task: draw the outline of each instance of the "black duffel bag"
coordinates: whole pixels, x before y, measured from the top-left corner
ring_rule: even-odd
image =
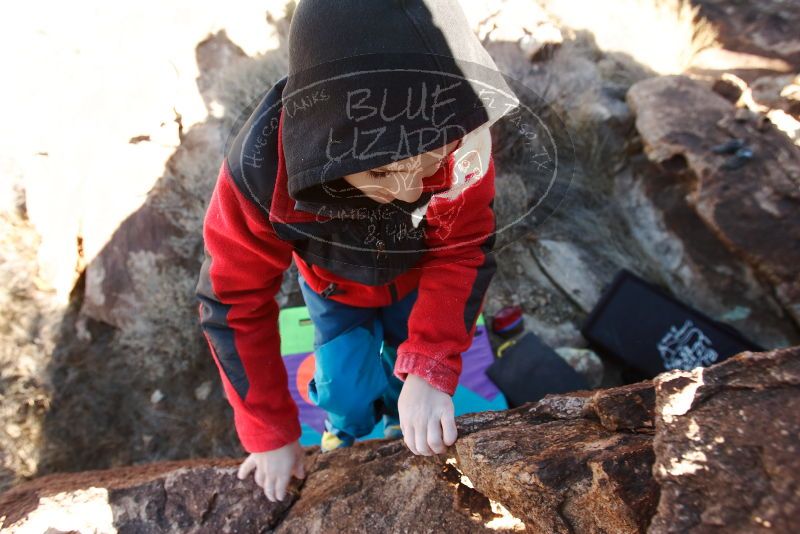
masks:
[[[731,326],[715,320],[675,299],[662,289],[640,278],[627,270],[622,270],[616,276],[582,326],[581,332],[593,347],[601,354],[621,361],[637,370],[643,378],[651,378],[662,372],[673,369],[689,370],[699,366],[706,367],[744,351],[762,351],[761,347],[746,338]]]

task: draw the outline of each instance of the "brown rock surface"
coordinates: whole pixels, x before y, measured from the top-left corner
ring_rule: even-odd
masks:
[[[141,207],[122,222],[107,243],[86,269],[86,289],[82,309],[83,314],[125,330],[133,330],[140,327],[154,306],[155,296],[173,285],[168,283],[160,289],[155,278],[172,269],[176,285],[185,279],[191,281],[197,269],[197,250],[201,250],[202,221],[205,203],[204,195],[211,186],[217,162],[210,158],[200,159],[198,154],[215,154],[224,141],[219,121],[210,121],[192,128],[185,134],[182,142],[167,164],[168,171]],[[200,184],[182,171],[191,158],[198,175],[206,177],[205,183]]]
[[[630,89],[627,100],[636,113],[636,126],[643,141],[645,154],[672,182],[685,184],[685,201],[706,228],[694,227],[704,241],[701,248],[712,251],[721,244],[732,253],[742,259],[773,286],[775,295],[796,324],[800,324],[800,278],[796,267],[800,264],[800,150],[787,137],[768,122],[762,123],[755,117],[737,111],[732,104],[699,83],[681,76],[665,76],[641,81]],[[748,163],[737,169],[726,169],[722,166],[730,156],[712,153],[710,148],[732,138],[745,138],[756,156]],[[757,282],[748,282],[743,290],[757,294]],[[683,221],[694,216],[683,212]],[[747,281],[747,272],[737,279]]]
[[[606,429],[614,431],[621,430],[631,430],[652,429],[655,404],[655,392],[650,382],[643,382],[635,384],[598,391],[593,395],[591,403],[592,409]]]
[[[728,50],[747,53],[762,57],[781,59],[788,62],[796,69],[800,69],[800,34],[797,30],[800,25],[800,6],[797,2],[778,0],[761,0],[757,2],[746,2],[726,0],[694,0],[694,4],[699,5],[701,15],[715,27],[722,45]]]
[[[489,498],[510,509],[510,522],[491,525],[493,529],[518,530],[527,522],[529,531],[580,532],[643,532],[657,504],[658,490],[650,475],[653,458],[651,445],[653,400],[652,385],[645,383],[608,390],[555,396],[511,410],[470,414],[458,417],[459,439],[448,454],[429,458],[413,456],[400,440],[359,442],[354,447],[317,455],[318,447],[308,448],[307,478],[301,483],[294,480],[287,503],[268,503],[249,479],[246,483],[235,479],[236,460],[171,462],[111,470],[46,476],[19,486],[0,497],[0,517],[7,516],[0,524],[17,533],[41,526],[82,531],[133,530],[140,532],[164,532],[179,525],[181,531],[247,531],[272,528],[277,532],[319,532],[331,525],[349,532],[478,532],[491,529],[485,524],[501,519]],[[474,484],[474,489],[460,481],[462,473]],[[59,513],[67,517],[54,523]],[[87,519],[85,510],[95,510]]]
[[[290,487],[290,499],[280,503],[270,503],[251,479],[246,485],[235,476],[239,461],[230,459],[212,460],[208,459],[164,462],[106,470],[86,471],[81,473],[48,475],[19,486],[0,496],[0,525],[5,533],[42,532],[46,530],[88,532],[259,532],[275,526],[291,505],[297,493],[296,484]],[[309,452],[307,464],[313,463],[313,452]]]
[[[660,164],[650,161],[644,153],[632,155],[630,166],[615,177],[615,191],[631,234],[640,245],[645,256],[659,267],[656,273],[646,278],[658,282],[680,300],[716,319],[728,323],[765,348],[776,348],[800,343],[800,335],[796,324],[778,301],[770,284],[757,276],[755,269],[727,247],[705,223],[687,199],[694,187],[695,182],[683,176],[685,168],[674,169],[670,163]]]
[[[533,532],[642,532],[646,527],[657,499],[658,491],[650,476],[653,459],[650,436],[609,431],[596,421],[585,419],[572,419],[541,422],[527,421],[523,412],[518,421],[505,421],[500,425],[479,431],[459,439],[456,444],[456,456],[459,467],[486,497],[502,503]]]
[[[490,530],[585,533],[751,531],[793,532],[791,519],[800,513],[798,445],[800,432],[800,346],[768,353],[745,353],[709,369],[661,374],[653,383],[645,382],[611,389],[554,396],[510,410],[458,416],[459,438],[446,454],[430,457],[412,456],[401,440],[372,440],[320,455],[318,447],[306,448],[306,480],[292,482],[286,502],[270,504],[253,481],[236,479],[237,459],[173,461],[100,471],[50,475],[22,484],[0,496],[0,528],[12,533],[55,531],[100,532],[322,532],[334,529],[349,532],[481,532]]]
[[[697,369],[692,372],[680,371],[662,375],[655,379],[657,398],[656,436],[654,446],[657,458],[654,473],[661,487],[659,509],[650,529],[652,533],[728,532],[796,532],[800,507],[800,348],[794,348],[766,353],[746,353],[708,369]]]
[[[414,457],[401,440],[381,440],[370,443],[358,443],[349,450],[342,449],[319,455],[313,470],[307,477],[302,489],[302,498],[295,503],[275,531],[276,533],[304,533],[325,532],[333,529],[344,532],[493,532],[481,523],[492,518],[491,510],[477,510],[478,515],[482,512],[489,517],[471,516],[471,508],[477,501],[474,494],[464,495],[457,480],[448,479],[448,474],[441,462],[428,461],[421,457]],[[470,508],[460,509],[459,502]]]

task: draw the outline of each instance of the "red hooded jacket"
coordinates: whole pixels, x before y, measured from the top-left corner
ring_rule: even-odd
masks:
[[[425,179],[423,192],[412,213],[397,209],[376,225],[381,232],[368,248],[351,245],[368,242],[371,218],[394,206],[343,203],[341,212],[319,204],[319,175],[327,180],[390,162],[388,152],[372,160],[334,158],[338,167],[328,168],[326,146],[331,134],[340,137],[366,131],[373,115],[352,127],[341,110],[350,110],[349,89],[369,87],[374,96],[382,86],[398,87],[391,75],[382,73],[387,61],[393,61],[399,74],[414,72],[409,86],[441,90],[442,69],[458,71],[464,64],[442,63],[442,55],[383,54],[403,37],[404,45],[442,54],[450,48],[488,58],[455,2],[359,3],[358,9],[376,11],[370,19],[392,27],[374,29],[372,41],[358,33],[341,32],[340,24],[352,24],[365,31],[359,17],[345,16],[343,4],[303,0],[292,20],[290,51],[297,64],[313,64],[322,56],[340,54],[344,59],[319,64],[309,74],[290,68],[290,75],[275,83],[251,114],[223,158],[203,226],[205,257],[197,285],[200,322],[221,376],[241,443],[249,453],[277,449],[301,437],[297,406],[289,393],[288,376],[281,357],[276,295],[292,259],[312,289],[344,304],[377,308],[399,300],[417,287],[419,292],[409,318],[408,339],[399,345],[394,374],[402,381],[412,372],[452,396],[462,370],[461,353],[469,348],[486,291],[496,268],[493,252],[495,225],[493,206],[495,173],[488,126],[498,118],[494,109],[484,109],[474,86],[460,84],[455,97],[431,104],[438,111],[450,111],[450,122],[438,131],[462,131],[458,148],[435,174]],[[361,71],[373,58],[376,75],[355,81],[333,75],[344,70]],[[296,96],[301,86],[320,87],[318,80],[331,79],[329,91],[317,90],[308,98]],[[403,70],[429,61],[437,70]],[[408,127],[424,126],[419,115],[407,119]],[[329,17],[340,17],[339,24],[330,24]],[[375,59],[365,52],[382,50]],[[335,146],[350,146],[349,138]],[[396,138],[378,147],[386,149]]]
[[[495,221],[493,209],[495,166],[490,154],[484,175],[451,199],[446,194],[434,195],[428,206],[426,240],[428,248],[417,268],[410,269],[393,280],[397,294],[393,297],[390,285],[370,286],[351,281],[316,265],[310,265],[295,253],[292,242],[278,238],[271,222],[239,188],[230,170],[228,156],[223,161],[204,221],[203,236],[207,255],[198,284],[199,311],[202,325],[221,376],[228,399],[234,411],[236,430],[245,449],[250,452],[272,450],[298,439],[301,432],[296,405],[288,390],[288,376],[281,357],[276,294],[293,258],[310,287],[319,293],[333,281],[342,291],[328,297],[353,306],[377,307],[387,305],[419,287],[418,297],[408,321],[409,338],[399,346],[394,374],[403,381],[409,373],[417,374],[442,391],[453,395],[461,372],[461,353],[470,346],[476,322],[495,264],[491,251]],[[287,199],[284,160],[280,157],[271,215],[273,220],[302,220],[314,214],[282,210],[281,199]],[[453,174],[456,156],[451,154],[446,165],[426,181],[442,180],[440,173]],[[468,306],[477,302],[466,324],[464,319]],[[282,152],[279,132],[277,149]],[[485,130],[483,141],[490,138]]]

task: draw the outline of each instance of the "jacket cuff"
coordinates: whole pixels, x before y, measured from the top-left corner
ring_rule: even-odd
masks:
[[[264,452],[274,450],[282,447],[299,439],[301,435],[301,427],[298,419],[287,421],[287,426],[260,433],[253,433],[253,434],[237,431],[241,443],[244,449],[249,453]]]
[[[424,379],[432,386],[452,396],[454,395],[458,382],[459,376],[453,369],[440,361],[435,360],[428,356],[415,353],[403,353],[398,355],[394,368],[394,375],[401,380],[405,381],[409,373],[417,375]]]

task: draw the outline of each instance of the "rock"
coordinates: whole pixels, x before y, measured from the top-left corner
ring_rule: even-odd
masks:
[[[520,45],[527,57],[531,61],[540,61],[552,55],[554,51],[563,41],[563,36],[561,30],[551,22],[542,22],[534,28],[530,34],[526,34],[520,41]]]
[[[800,494],[797,490],[800,463],[800,346],[789,349],[759,354],[745,353],[707,369],[700,368],[691,372],[677,371],[661,375],[655,379],[656,399],[655,476],[661,487],[661,495],[657,513],[650,528],[650,533],[739,532],[795,532],[800,514]]]
[[[10,534],[29,532],[43,532],[49,528],[65,531],[108,533],[117,532],[136,532],[147,533],[185,531],[201,528],[207,532],[258,532],[274,527],[296,499],[298,483],[294,478],[284,502],[270,503],[253,480],[241,481],[237,478],[238,460],[214,460],[206,459],[165,462],[106,470],[67,474],[48,475],[19,486],[0,496],[0,527]],[[307,465],[313,464],[314,452],[309,452],[306,457]]]
[[[465,532],[493,532],[481,523],[492,518],[491,512],[486,510],[487,499],[458,489],[464,485],[450,481],[444,465],[413,456],[401,440],[381,441],[376,443],[358,444],[348,450],[342,449],[319,455],[313,471],[308,474],[302,488],[302,498],[296,501],[274,533],[316,533],[332,528],[346,532]],[[474,506],[477,517],[471,515]]]
[[[499,501],[534,532],[644,532],[659,492],[649,475],[653,459],[649,436],[609,432],[597,422],[581,419],[541,423],[523,440],[518,439],[519,427],[499,426],[477,432],[461,438],[456,442],[456,456],[459,467],[482,493],[491,499]]]
[[[459,439],[444,454],[427,457],[411,455],[402,440],[370,440],[320,455],[318,446],[305,448],[305,480],[292,479],[287,498],[278,504],[267,501],[251,476],[242,482],[235,477],[239,459],[183,460],[105,470],[50,475],[20,484],[0,496],[0,528],[9,533],[57,531],[102,532],[132,531],[146,533],[185,531],[236,532],[317,532],[332,529],[354,532],[481,532],[500,529],[558,533],[729,532],[750,532],[762,529],[789,534],[800,511],[800,497],[796,492],[800,462],[797,452],[800,430],[800,350],[800,346],[767,353],[744,353],[710,368],[664,373],[654,380],[611,389],[556,395],[509,410],[472,413],[456,417]]]
[[[800,263],[800,151],[780,132],[771,127],[759,132],[757,123],[744,119],[737,120],[735,106],[701,84],[681,76],[665,76],[642,81],[634,85],[628,93],[628,101],[636,114],[636,126],[644,145],[645,158],[633,158],[632,174],[618,176],[618,192],[625,203],[632,230],[652,257],[660,258],[668,285],[682,298],[709,314],[720,316],[739,306],[750,309],[749,316],[732,324],[769,348],[797,343],[800,320],[800,283],[794,266]],[[731,156],[712,153],[710,148],[732,138],[745,138],[757,156],[741,168],[727,171],[722,164]],[[782,311],[775,304],[772,294],[782,306]]]
[[[209,114],[207,119],[181,132],[181,142],[163,165],[163,174],[147,195],[141,207],[121,222],[103,247],[98,249],[86,268],[85,289],[81,310],[83,316],[112,325],[118,329],[114,338],[115,348],[140,363],[143,379],[160,380],[171,374],[184,373],[200,358],[208,358],[206,343],[196,332],[197,320],[194,291],[203,254],[202,222],[230,133],[238,130],[234,125],[248,116],[246,112],[284,72],[286,52],[284,47],[251,59],[221,31],[211,35],[197,45],[196,54],[200,74],[197,83]],[[282,19],[275,24],[277,32],[285,37],[287,21]],[[284,303],[291,299],[283,293],[279,298]],[[297,289],[295,279],[286,291]]]
[[[651,382],[643,382],[599,391],[592,396],[589,407],[605,428],[614,431],[620,430],[641,431],[653,428],[653,421],[655,405],[655,394]]]
[[[97,12],[93,18],[77,17],[61,6],[45,21],[35,6],[26,7],[9,38],[18,45],[13,57],[18,84],[7,86],[6,98],[16,104],[6,112],[6,122],[17,126],[0,134],[5,149],[0,161],[3,172],[3,187],[12,176],[24,189],[31,222],[41,237],[38,258],[41,279],[55,290],[61,304],[66,304],[84,268],[106,244],[120,224],[139,207],[164,170],[164,164],[180,143],[182,131],[206,121],[207,109],[197,90],[198,64],[193,46],[210,32],[224,27],[250,55],[276,48],[273,29],[264,19],[265,12],[279,13],[284,2],[272,2],[268,5],[242,5],[228,13],[186,2],[171,5],[159,18],[130,5],[113,12]],[[228,94],[244,100],[250,95],[240,89],[243,79],[226,78]],[[72,29],[68,35],[59,34],[67,19]],[[218,146],[206,157],[215,158],[222,150]],[[236,115],[236,110],[225,103],[225,112]],[[47,88],[58,87],[57,98]],[[190,7],[192,16],[183,16]],[[41,66],[29,70],[24,65]]]
[[[735,74],[727,72],[713,82],[712,89],[738,106],[735,117],[739,121],[756,121],[756,130],[765,131],[769,127],[767,123],[771,123],[800,147],[800,96],[800,75],[762,76],[749,83]],[[739,92],[734,99],[734,91]]]
[[[580,346],[586,343],[579,333],[579,309],[548,277],[542,270],[533,254],[532,247],[527,246],[521,241],[510,243],[497,253],[498,270],[489,288],[489,298],[484,314],[491,317],[505,305],[517,304],[522,306],[524,312],[523,319],[525,328],[532,331],[550,346]]]
[[[157,390],[154,390],[150,397],[150,402],[153,404],[157,404],[162,400],[163,400],[165,396],[159,389],[155,389]]]
[[[569,345],[581,344],[586,342],[581,335],[577,321],[552,322],[548,316],[551,311],[546,311],[543,318],[538,317],[525,314],[523,317],[524,328],[533,332],[543,340],[548,346]],[[550,307],[545,305],[545,309]]]
[[[738,85],[727,79],[721,78],[714,81],[711,88],[715,92],[733,104],[737,102],[743,93],[742,89]]]
[[[583,312],[588,313],[599,300],[602,289],[602,285],[593,274],[583,257],[580,250],[573,244],[568,242],[543,239],[538,241],[534,247],[534,253],[542,269],[555,284],[563,291],[578,305]]]
[[[170,287],[181,287],[178,278],[191,279],[198,270],[202,248],[202,220],[207,200],[205,195],[210,193],[219,163],[216,159],[217,151],[224,142],[220,121],[213,121],[191,128],[184,136],[183,142],[170,159],[167,172],[142,206],[121,223],[108,243],[88,266],[86,272],[86,291],[81,313],[124,330],[133,329],[156,308],[153,301],[165,296],[175,306],[174,295],[166,295]],[[170,284],[159,279],[175,276]]]
[[[555,349],[556,353],[564,359],[572,368],[583,376],[591,388],[599,387],[602,382],[604,372],[603,363],[597,354],[588,349],[568,347],[560,347]]]
[[[543,420],[562,420],[586,418],[594,418],[593,399],[594,397],[591,391],[576,391],[566,395],[548,395],[529,409],[529,413],[534,416]]]
[[[792,65],[783,59],[771,58],[749,53],[737,52],[716,47],[711,47],[700,51],[692,57],[690,64],[683,73],[699,79],[708,80],[719,78],[723,73],[731,73],[745,80],[752,80],[762,76],[778,73],[792,73]]]
[[[200,74],[197,79],[197,86],[210,115],[220,115],[218,106],[227,99],[225,94],[221,94],[223,80],[219,79],[230,65],[249,60],[247,54],[227,36],[224,29],[208,36],[195,47],[195,54]]]
[[[696,4],[700,9],[700,15],[713,25],[717,32],[717,40],[728,50],[747,53],[763,57],[784,60],[796,70],[800,70],[800,36],[796,30],[800,25],[800,3],[777,0],[764,0],[757,2],[737,2],[729,0],[697,0]]]
[[[248,115],[247,110],[259,101],[264,91],[286,72],[286,51],[284,46],[255,58],[250,57],[221,30],[207,36],[194,48],[197,70],[196,89],[209,115],[204,122],[197,121],[184,131],[183,124],[179,129],[180,144],[163,159],[159,169],[162,173],[149,190],[138,208],[112,225],[101,224],[103,239],[90,239],[85,293],[81,313],[90,318],[110,324],[128,333],[127,349],[147,351],[159,346],[172,344],[161,340],[143,341],[166,323],[173,322],[176,331],[183,331],[196,322],[193,289],[202,258],[202,221],[230,134],[237,129],[233,126]],[[286,38],[289,20],[267,13],[271,29],[282,39]]]
[[[651,162],[644,156],[633,156],[631,166],[616,176],[615,190],[631,233],[641,246],[641,253],[657,266],[657,270],[644,277],[665,287],[680,300],[711,316],[727,322],[763,346],[776,347],[791,344],[796,335],[796,327],[781,309],[768,284],[758,280],[753,270],[716,238],[687,204],[688,184]]]
[[[547,525],[555,532],[589,532],[601,529],[617,532],[641,532],[654,511],[658,492],[649,475],[653,460],[648,426],[638,427],[639,417],[618,417],[626,431],[620,433],[606,428],[599,414],[614,404],[637,403],[643,387],[605,392],[606,403],[588,392],[556,396],[512,410],[477,413],[458,417],[459,440],[446,454],[423,458],[412,455],[401,440],[372,440],[320,455],[318,446],[306,448],[306,480],[293,480],[285,503],[269,503],[251,480],[241,481],[234,478],[238,460],[193,460],[79,473],[49,475],[21,485],[0,496],[0,526],[10,533],[55,529],[104,532],[132,530],[139,532],[165,532],[170,529],[220,531],[318,532],[332,526],[350,532],[478,532],[494,530],[485,524],[502,519],[512,526],[522,520],[532,529]],[[505,519],[497,516],[505,508]]]
[[[201,385],[196,388],[194,392],[196,399],[203,401],[207,399],[213,389],[213,385],[211,381],[204,381]]]
[[[768,109],[780,109],[799,119],[800,117],[800,74],[796,75],[789,75],[779,76],[765,76],[757,79],[750,84],[753,100],[760,105]]]
[[[562,140],[561,148],[572,147],[580,163],[559,167],[559,202],[557,207],[546,202],[512,229],[526,232],[534,247],[510,232],[499,233],[497,247],[498,271],[490,287],[486,311],[489,315],[506,305],[519,304],[524,308],[526,326],[551,346],[585,346],[579,331],[580,323],[596,301],[601,287],[611,281],[618,270],[630,257],[625,250],[630,240],[618,214],[608,214],[616,206],[605,182],[626,159],[625,146],[633,125],[633,116],[625,100],[625,93],[632,82],[648,74],[618,54],[606,53],[598,49],[589,32],[564,31],[562,44],[533,64],[528,61],[515,43],[491,41],[484,44],[501,69],[541,99],[532,103],[545,123],[559,116],[571,138]],[[499,225],[504,226],[526,207],[538,206],[543,190],[541,180],[521,163],[532,152],[518,125],[509,120],[499,122],[493,133],[496,163],[503,174],[498,174],[496,208]]]

